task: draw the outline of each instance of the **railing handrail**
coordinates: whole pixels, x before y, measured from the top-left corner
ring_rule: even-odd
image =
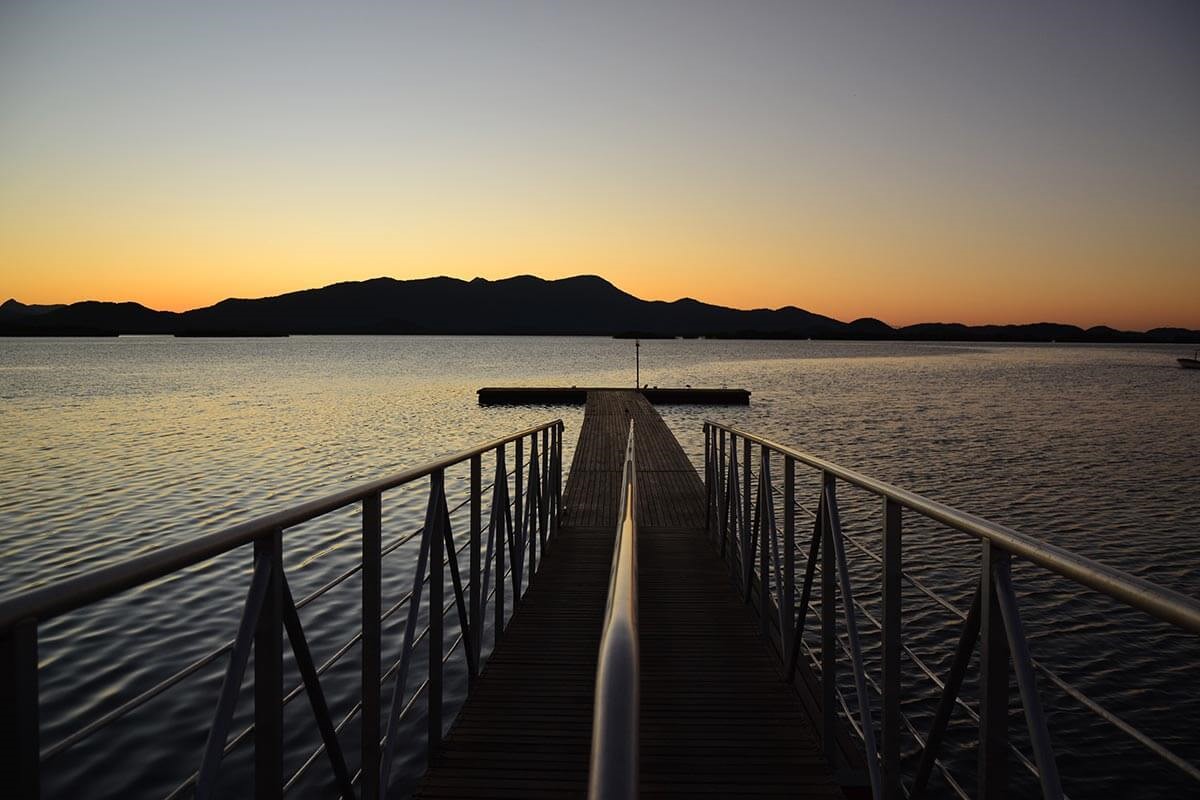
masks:
[[[995,544],[1003,550],[1181,628],[1191,633],[1200,634],[1200,603],[1181,593],[1161,586],[1054,545],[1042,542],[1014,529],[957,509],[829,461],[732,426],[705,419],[705,424],[755,443],[854,485],[891,500],[928,518]]]
[[[590,800],[619,800],[638,797],[638,785],[640,682],[638,612],[637,527],[636,517],[637,493],[634,422],[630,420],[605,620],[598,659],[590,762],[589,795]]]
[[[512,442],[562,424],[557,418],[396,473],[278,511],[187,541],[163,547],[142,555],[41,587],[0,598],[0,632],[23,620],[35,620],[39,623],[191,566],[273,534],[277,531],[310,521],[328,513],[466,461]]]

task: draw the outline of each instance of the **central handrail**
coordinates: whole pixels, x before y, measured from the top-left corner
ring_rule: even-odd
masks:
[[[606,614],[597,667],[590,765],[589,800],[623,800],[638,797],[640,679],[638,613],[637,527],[636,517],[637,491],[634,423],[630,419]]]

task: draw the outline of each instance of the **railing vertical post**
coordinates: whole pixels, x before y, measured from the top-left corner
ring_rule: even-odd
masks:
[[[795,486],[795,459],[787,455],[784,460],[784,532],[783,576],[777,576],[782,613],[781,622],[781,652],[785,661],[791,651],[795,629]]]
[[[742,475],[743,485],[742,508],[743,516],[739,527],[742,538],[742,558],[743,588],[745,599],[749,600],[751,588],[750,578],[753,570],[753,556],[750,526],[752,525],[751,467],[752,451],[752,444],[749,438],[743,438],[743,454]]]
[[[704,484],[706,503],[705,531],[711,537],[713,532],[712,519],[713,499],[711,474],[712,470],[711,451],[711,427],[706,421],[703,426],[704,444]]]
[[[380,707],[381,631],[381,572],[382,497],[379,492],[364,497],[362,504],[362,626],[361,675],[363,711],[360,740],[362,797],[366,800],[377,800],[382,794],[380,782]]]
[[[524,504],[524,445],[523,438],[516,438],[515,443],[515,495],[514,520],[517,549],[512,565],[514,586],[513,603],[515,608],[521,596],[525,529],[523,512]]]
[[[254,540],[255,561],[263,555],[270,559],[271,567],[266,592],[256,625],[254,647],[254,717],[255,797],[259,800],[282,797],[283,779],[282,739],[283,735],[283,705],[282,530],[277,529],[269,536]]]
[[[559,527],[562,508],[563,474],[564,465],[562,451],[564,428],[563,423],[559,423],[555,429],[555,500],[552,536],[557,534]]]
[[[882,695],[882,764],[884,796],[888,800],[898,800],[902,795],[900,772],[901,740],[901,676],[900,672],[902,632],[901,602],[902,572],[902,506],[890,499],[884,499],[884,511],[882,597],[882,656],[881,675],[883,688]]]
[[[728,482],[725,489],[725,505],[728,518],[727,527],[727,541],[723,541],[721,555],[727,558],[734,583],[739,585],[741,578],[738,572],[740,564],[739,521],[741,506],[737,499],[737,487],[740,481],[737,465],[737,456],[736,435],[730,432],[729,437],[729,460],[727,475]]]
[[[434,530],[431,538],[428,619],[429,632],[428,659],[428,759],[431,764],[442,739],[442,712],[444,637],[443,633],[444,603],[444,580],[443,559],[441,553],[445,533],[442,521],[445,515],[438,513],[433,524]],[[430,490],[433,501],[437,506],[444,506],[444,470],[439,469],[430,474]]]
[[[482,599],[480,591],[481,581],[482,498],[482,455],[476,454],[470,459],[469,542],[469,645],[474,653],[474,668],[468,678],[472,683],[480,671],[482,644]]]
[[[704,529],[711,540],[715,541],[716,531],[716,466],[715,462],[716,454],[716,429],[706,423],[704,425]]]
[[[831,474],[822,471],[821,505],[826,512],[822,514],[821,577],[821,612],[822,634],[821,665],[822,701],[822,738],[826,759],[830,765],[835,767],[837,762],[836,721],[837,638],[836,633],[836,591],[837,571],[836,554],[833,538],[834,533],[828,506],[835,477]]]
[[[719,438],[717,443],[718,449],[717,476],[716,474],[717,485],[715,489],[718,514],[717,533],[720,543],[720,552],[723,558],[726,552],[726,543],[728,535],[727,499],[725,493],[727,489],[726,478],[726,432],[722,428],[719,432]]]
[[[535,433],[530,438],[530,475],[527,488],[528,496],[528,524],[527,529],[528,551],[528,563],[527,584],[531,584],[536,571],[539,540],[541,536],[540,525],[541,512],[540,503],[540,486],[535,486],[540,477],[540,466],[538,461],[537,438]]]
[[[978,796],[981,800],[994,800],[1008,795],[1008,736],[1009,656],[1006,634],[995,586],[995,571],[997,563],[1008,559],[1008,555],[992,544],[990,540],[983,540],[982,548],[980,596],[981,602],[981,626],[979,735]]]
[[[495,521],[495,589],[496,597],[494,605],[494,644],[498,644],[502,636],[505,618],[505,556],[507,545],[506,507],[498,509]],[[497,462],[496,475],[497,486],[493,490],[497,497],[507,505],[507,491],[506,446],[502,444],[497,448],[496,455]]]
[[[740,538],[743,532],[742,505],[739,498],[741,479],[738,466],[737,436],[730,431],[729,445],[728,485],[726,503],[729,520],[728,562],[730,567],[731,578],[736,588],[740,589],[742,580],[741,567],[743,562]],[[722,556],[727,554],[723,544]]]
[[[549,431],[549,440],[545,454],[546,458],[545,464],[546,480],[545,488],[546,504],[547,544],[551,541],[555,532],[555,525],[554,518],[556,514],[556,487],[557,483],[556,468],[557,460],[556,445],[557,427],[552,427]]]
[[[552,456],[549,449],[549,429],[543,429],[541,439],[541,453],[538,507],[539,511],[539,535],[542,552],[544,558],[549,525],[549,502],[548,498],[551,484],[550,471],[552,463]]]
[[[757,534],[757,541],[759,552],[759,590],[760,634],[764,637],[769,636],[769,603],[770,595],[769,540],[773,534],[770,530],[772,516],[771,511],[773,500],[769,464],[769,450],[764,444],[760,450],[760,485],[761,489],[758,501],[760,507],[758,511],[759,523]]]
[[[16,800],[35,800],[40,795],[38,692],[38,625],[36,619],[24,619],[0,634],[0,721],[0,780],[7,795]]]

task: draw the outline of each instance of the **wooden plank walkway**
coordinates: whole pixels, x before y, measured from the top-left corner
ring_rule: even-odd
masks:
[[[419,798],[578,797],[586,796],[595,672],[609,576],[628,420],[635,419],[638,470],[641,669],[641,787],[643,796],[842,797],[821,754],[817,738],[793,688],[783,682],[752,612],[731,586],[728,568],[705,537],[705,497],[702,483],[674,436],[646,399],[636,392],[591,392],[565,491],[562,525],[533,582],[417,790]]]

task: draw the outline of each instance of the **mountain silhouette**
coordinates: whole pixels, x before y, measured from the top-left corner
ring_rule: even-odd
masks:
[[[63,304],[51,305],[27,305],[19,302],[14,299],[9,299],[0,305],[0,322],[6,322],[20,320],[58,310],[67,307]]]
[[[153,310],[137,303],[81,302],[63,306],[30,306],[11,299],[0,306],[0,335],[73,335],[164,334],[193,335],[370,334],[624,335],[717,337],[722,338],[803,338],[989,341],[1200,341],[1200,332],[1165,327],[1142,333],[1054,324],[968,326],[955,323],[925,323],[896,329],[873,317],[847,323],[791,306],[773,309],[738,310],[686,298],[671,302],[643,300],[626,293],[601,277],[588,275],[552,280],[525,275],[495,281],[478,278],[468,281],[446,277],[406,280],[387,278],[342,283],[258,299],[228,299],[211,306],[180,313]]]
[[[550,281],[531,276],[519,276],[502,280],[435,278],[402,281],[389,278],[344,283],[257,300],[230,300],[182,314],[179,323],[187,329],[231,329],[299,333],[346,333],[614,334],[626,331],[642,331],[653,334],[695,334],[743,328],[766,331],[806,329],[818,324],[841,325],[837,321],[797,309],[741,311],[684,299],[672,303],[640,300],[596,276],[582,276]]]

